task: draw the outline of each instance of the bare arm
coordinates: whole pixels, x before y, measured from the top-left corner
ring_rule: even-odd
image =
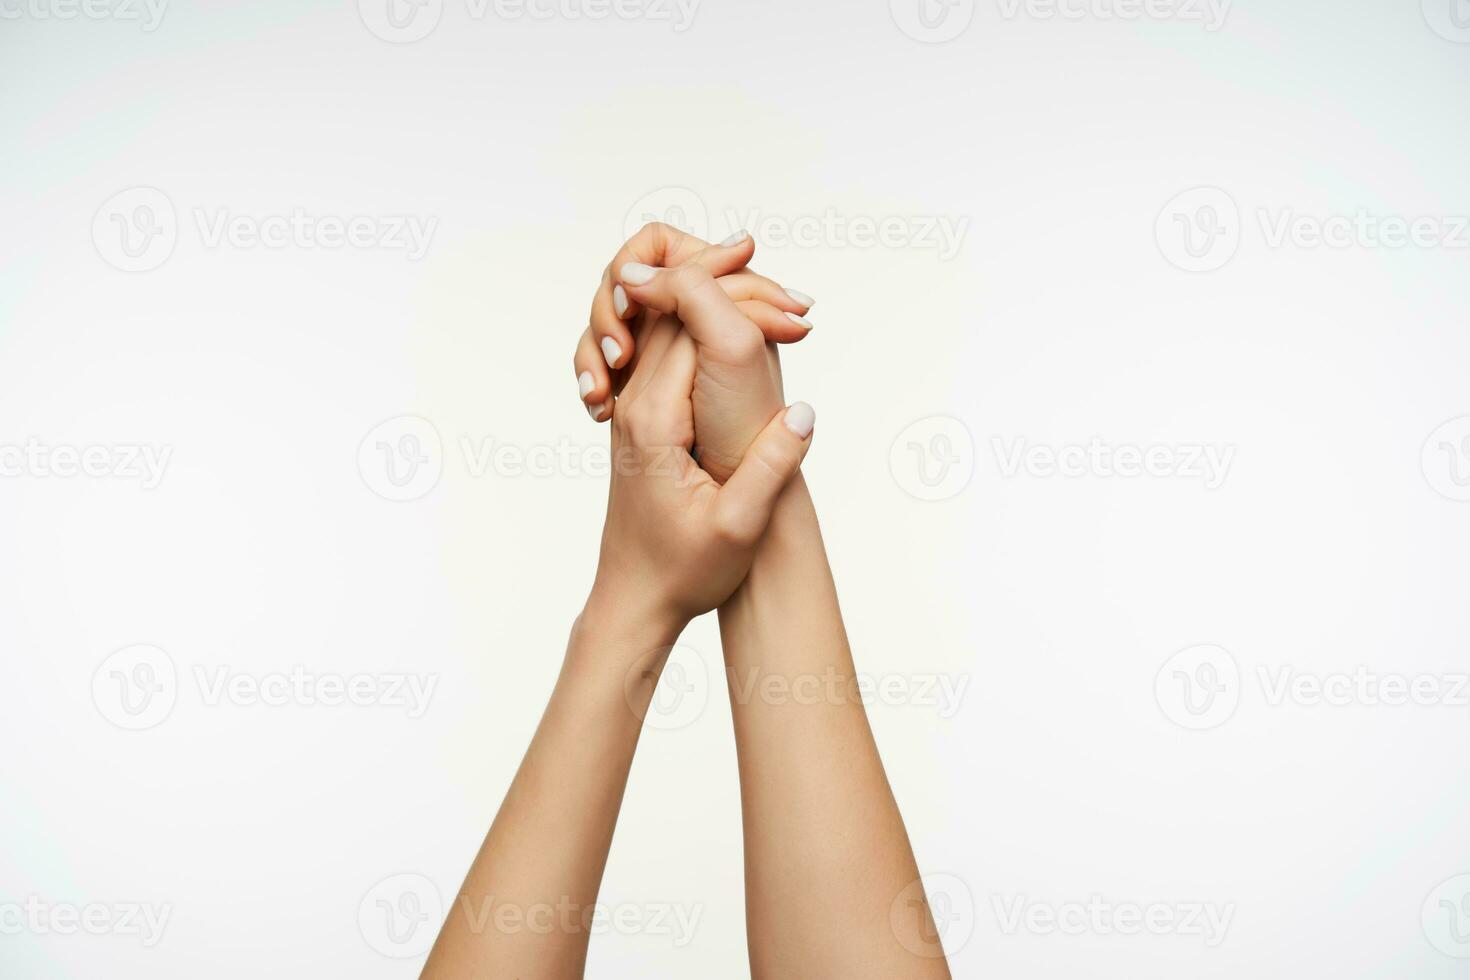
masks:
[[[682,625],[671,617],[594,595],[574,626],[561,674],[529,749],[450,912],[423,974],[424,978],[501,977],[574,978],[583,976],[590,922],[641,727],[664,650],[676,640]],[[647,676],[648,683],[624,683]]]

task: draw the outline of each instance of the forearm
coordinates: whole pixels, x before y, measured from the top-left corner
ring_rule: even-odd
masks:
[[[757,978],[808,975],[897,978],[949,976],[942,958],[916,955],[911,949],[934,935],[923,908],[890,924],[893,902],[919,875],[856,685],[856,674],[813,504],[804,482],[799,476],[783,494],[744,586],[719,610],[731,694],[739,760],[746,847],[747,918],[753,975]]]
[[[662,663],[659,654],[675,641],[682,625],[658,614],[619,611],[618,604],[594,596],[574,626],[563,669],[534,738],[452,908],[422,976],[429,978],[580,978],[585,964],[589,926],[653,681]]]

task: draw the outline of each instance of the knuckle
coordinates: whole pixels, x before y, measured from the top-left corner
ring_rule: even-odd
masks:
[[[727,506],[716,511],[712,524],[712,530],[716,539],[725,544],[736,546],[745,546],[752,544],[757,536],[753,522],[739,509]]]

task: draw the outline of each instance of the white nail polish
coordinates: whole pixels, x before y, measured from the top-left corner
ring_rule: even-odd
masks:
[[[635,286],[644,285],[653,279],[658,270],[653,267],[640,263],[629,263],[624,265],[620,271],[620,279],[625,283]]]
[[[815,422],[815,411],[809,404],[802,402],[792,403],[786,412],[784,422],[788,429],[800,439],[806,439],[812,432]]]
[[[602,419],[611,406],[611,400],[600,405],[590,405],[586,406],[589,415],[594,421],[598,421]]]
[[[786,315],[791,321],[801,326],[809,331],[813,329],[813,325],[806,319],[796,314],[787,312]]]
[[[582,372],[578,377],[579,393],[580,397],[584,399],[592,391],[595,386],[593,375],[589,372]]]
[[[627,296],[626,291],[622,285],[616,285],[613,290],[613,301],[616,315],[621,319],[625,317],[629,307],[629,302]]]
[[[600,347],[607,364],[610,368],[614,366],[623,353],[620,346],[612,337],[605,337],[601,342]]]
[[[809,309],[814,306],[815,300],[811,297],[794,289],[786,289],[785,291],[790,298],[799,304]]]
[[[731,247],[741,243],[749,236],[749,232],[742,229],[731,235],[721,242],[721,247]]]

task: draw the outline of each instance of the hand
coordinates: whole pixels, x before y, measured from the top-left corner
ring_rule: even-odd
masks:
[[[695,335],[713,335],[742,315],[722,290],[714,286],[716,297],[701,294],[699,303],[687,298],[680,304],[687,333],[673,317],[659,317],[642,336],[640,353],[612,413],[613,473],[594,596],[619,608],[633,608],[680,625],[724,602],[743,581],[777,498],[797,471],[810,445],[814,413],[802,403],[768,413],[742,464],[720,485],[690,457],[695,431],[693,398],[697,363]],[[657,288],[641,290],[646,298],[666,303],[665,295]]]
[[[803,317],[814,301],[744,268],[755,250],[749,235],[737,236],[731,244],[714,247],[662,224],[648,225],[621,250],[605,273],[593,303],[592,324],[582,337],[574,360],[582,394],[594,419],[606,419],[623,371],[608,371],[598,346],[611,344],[620,354],[613,362],[623,367],[636,361],[636,342],[616,311],[636,317],[635,330],[640,333],[655,319],[641,309],[648,300],[656,311],[675,312],[676,290],[651,286],[653,293],[622,280],[622,271],[630,265],[645,270],[654,265],[687,266],[692,262],[704,267],[734,303],[735,316],[728,316],[699,339],[694,406],[698,456],[702,467],[719,481],[727,479],[764,423],[782,403],[779,359],[762,341],[793,342],[806,336],[811,326]],[[685,291],[690,293],[701,273],[685,268]]]

